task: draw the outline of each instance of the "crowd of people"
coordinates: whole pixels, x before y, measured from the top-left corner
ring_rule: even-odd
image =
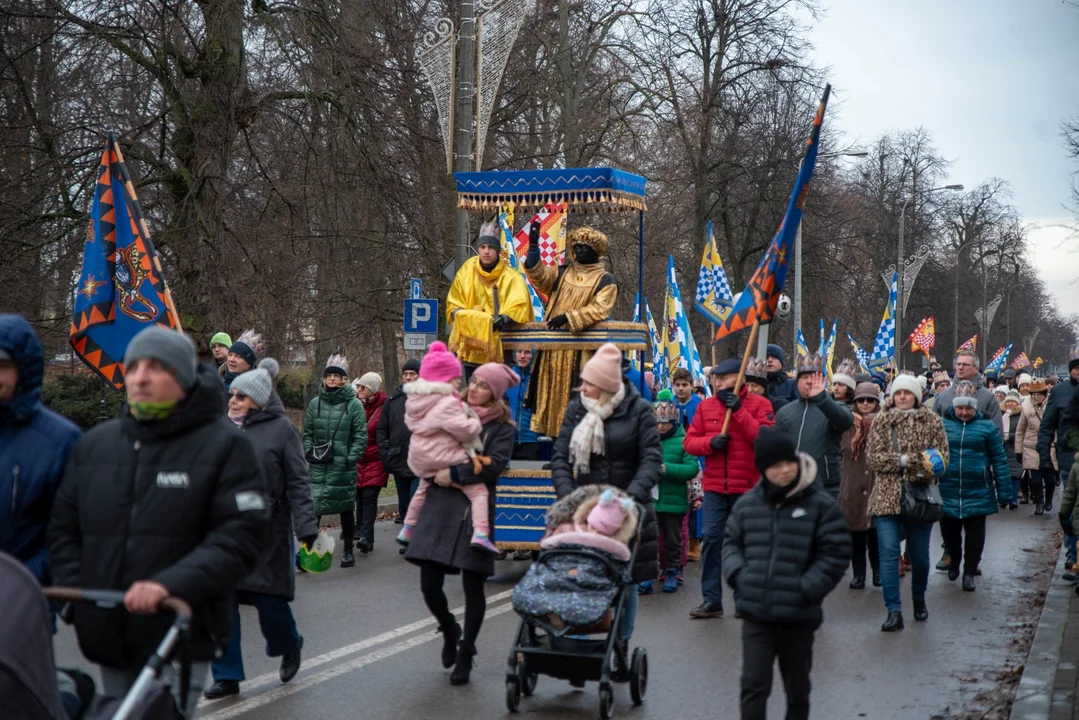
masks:
[[[234,342],[223,332],[210,338],[213,363],[200,365],[189,337],[160,327],[146,328],[131,341],[124,358],[127,401],[122,415],[84,432],[41,404],[44,354],[31,326],[21,317],[0,314],[0,432],[1,496],[0,549],[23,563],[41,584],[124,590],[126,608],[64,607],[88,659],[100,666],[104,693],[122,696],[170,623],[155,612],[164,598],[177,595],[196,609],[188,656],[192,674],[177,704],[237,694],[244,679],[239,607],[254,607],[269,657],[280,657],[280,680],[288,683],[300,669],[303,638],[289,604],[295,598],[298,543],[311,549],[327,516],[340,524],[340,567],[347,569],[374,549],[378,497],[392,475],[397,491],[400,553],[419,568],[419,589],[444,638],[440,658],[454,685],[468,684],[486,608],[484,585],[498,558],[494,488],[511,463],[538,460],[543,441],[551,441],[549,468],[555,494],[563,499],[584,486],[611,486],[635,503],[640,531],[618,638],[626,649],[633,634],[641,595],[678,593],[687,562],[700,561],[702,597],[689,613],[696,620],[724,616],[724,582],[733,590],[735,616],[743,620],[742,718],[763,718],[776,657],[787,689],[788,717],[807,717],[813,636],[823,621],[822,602],[851,567],[851,591],[881,586],[887,614],[882,631],[904,629],[900,577],[909,573],[913,620],[927,622],[932,525],[911,509],[936,504],[945,552],[935,568],[974,592],[990,514],[1030,504],[1036,517],[1053,511],[1056,485],[1067,480],[1059,511],[1071,565],[1076,562],[1072,513],[1079,490],[1079,354],[1071,359],[1066,380],[980,372],[975,353],[957,353],[953,376],[936,366],[926,375],[859,373],[846,363],[830,378],[820,355],[801,356],[788,374],[782,349],[772,344],[761,362],[724,361],[709,369],[707,393],[684,369],[673,372],[670,388],[648,387],[649,374],[633,376],[620,349],[604,344],[580,365],[556,433],[546,439],[531,422],[535,354],[520,348],[509,362],[464,363],[441,342],[403,366],[402,384],[388,396],[377,373],[352,373],[347,357],[331,354],[299,429],[287,418],[276,388],[280,368],[251,329]],[[463,626],[453,617],[443,588],[446,574],[460,574],[465,597]]]

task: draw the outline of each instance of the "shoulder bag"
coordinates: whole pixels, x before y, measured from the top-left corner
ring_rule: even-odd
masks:
[[[334,439],[342,421],[348,414],[347,404],[345,410],[339,418],[335,427],[330,434],[327,442],[315,445],[305,454],[305,459],[309,464],[316,465],[328,465],[334,463]],[[321,409],[321,400],[319,400],[319,409],[316,415],[320,415]]]
[[[901,472],[902,483],[901,498],[901,515],[904,520],[910,522],[929,524],[939,521],[943,515],[943,507],[942,498],[937,484],[932,482],[913,482],[906,479],[906,467]],[[899,454],[896,428],[893,426],[891,431],[893,448]]]

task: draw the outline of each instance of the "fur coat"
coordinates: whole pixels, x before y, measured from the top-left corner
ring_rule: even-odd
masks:
[[[876,474],[873,489],[869,499],[869,514],[875,517],[900,514],[902,485],[904,479],[916,482],[936,482],[935,478],[925,474],[921,466],[921,452],[930,449],[937,449],[947,465],[949,457],[949,447],[946,433],[940,417],[932,410],[923,406],[912,411],[890,410],[878,414],[872,424],[867,442],[866,455],[870,469]],[[907,455],[908,467],[904,471],[900,466],[901,455]],[[895,433],[895,444],[893,444],[893,429]]]

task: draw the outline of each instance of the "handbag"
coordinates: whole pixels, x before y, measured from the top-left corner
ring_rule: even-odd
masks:
[[[311,448],[305,455],[305,459],[309,464],[318,465],[328,465],[334,463],[334,439],[342,421],[348,414],[347,408],[340,417],[334,429],[330,434],[327,442],[315,445],[313,444]],[[316,414],[320,416],[321,410],[321,400],[319,400],[319,408]]]
[[[938,484],[929,482],[913,482],[906,479],[906,468],[901,470],[902,485],[901,496],[901,516],[905,521],[917,523],[930,524],[939,521],[943,515],[943,504]],[[897,431],[893,426],[892,433],[893,449],[898,453]]]

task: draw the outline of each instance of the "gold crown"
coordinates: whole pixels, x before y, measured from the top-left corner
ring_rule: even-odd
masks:
[[[848,376],[853,379],[858,373],[857,367],[851,359],[844,359],[837,368],[834,374],[840,374]]]
[[[583,226],[573,229],[569,234],[567,238],[567,244],[571,250],[575,244],[585,244],[591,246],[601,258],[608,252],[609,244],[607,236],[603,233],[590,226]]]
[[[824,360],[820,353],[814,352],[798,358],[796,365],[798,374],[811,373],[823,373],[824,367]]]
[[[766,361],[753,358],[747,363],[745,377],[767,378],[767,366]]]
[[[955,389],[955,397],[976,397],[977,393],[977,389],[971,381],[967,380],[963,380],[956,384]]]

